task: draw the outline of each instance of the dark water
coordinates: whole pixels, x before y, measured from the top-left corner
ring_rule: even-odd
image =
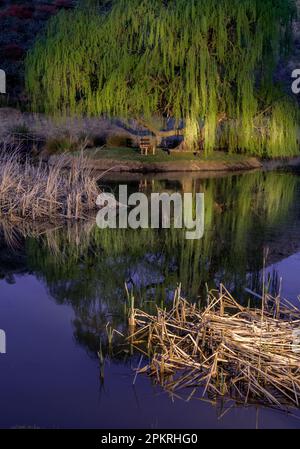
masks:
[[[259,293],[262,287],[262,273],[264,254],[268,254],[266,264],[270,290],[278,291],[281,281],[283,295],[296,302],[300,291],[300,177],[291,173],[255,173],[205,179],[189,176],[181,177],[169,176],[169,180],[159,177],[126,180],[130,190],[203,192],[205,196],[205,235],[200,241],[186,241],[182,231],[168,230],[161,231],[99,230],[92,224],[71,226],[64,228],[49,226],[47,230],[33,226],[18,231],[2,223],[0,253],[0,326],[7,334],[7,355],[0,355],[0,427],[83,428],[217,428],[235,427],[252,428],[300,427],[300,413],[296,410],[287,413],[258,406],[247,407],[238,406],[229,398],[217,399],[214,404],[202,399],[200,392],[192,401],[171,398],[148,378],[140,375],[133,386],[134,371],[139,361],[139,355],[121,345],[117,337],[109,347],[106,327],[108,322],[115,329],[126,331],[126,301],[124,282],[133,290],[139,306],[153,311],[155,304],[167,306],[177,284],[181,281],[184,294],[193,301],[201,301],[207,288],[217,287],[220,282],[224,283],[240,302],[249,303],[249,294],[245,292],[245,287]],[[97,354],[100,344],[105,358],[104,382]],[[126,181],[110,179],[105,187],[113,190]]]

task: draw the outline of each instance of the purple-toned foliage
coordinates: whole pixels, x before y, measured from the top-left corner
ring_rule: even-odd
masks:
[[[23,62],[25,54],[32,46],[35,40],[45,27],[48,20],[62,9],[68,9],[74,7],[76,0],[70,0],[0,0],[0,24],[1,28],[0,41],[0,63],[1,69],[5,70],[7,75],[7,86],[11,101],[24,99]]]

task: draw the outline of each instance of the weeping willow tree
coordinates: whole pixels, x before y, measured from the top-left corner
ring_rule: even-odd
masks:
[[[203,146],[208,153],[217,147],[259,155],[288,156],[297,153],[297,115],[295,106],[273,83],[273,74],[279,57],[288,51],[291,40],[291,24],[296,11],[294,0],[117,0],[102,3],[102,8],[93,8],[89,0],[89,8],[81,7],[71,12],[61,12],[51,20],[45,35],[38,40],[26,60],[26,72],[27,88],[34,108],[51,114],[56,113],[97,116],[102,115],[127,119],[132,118],[151,131],[159,139],[177,134],[185,136],[183,148]],[[160,120],[160,126],[156,126],[157,116]]]

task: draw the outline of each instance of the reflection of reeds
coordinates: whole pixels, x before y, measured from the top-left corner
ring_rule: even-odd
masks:
[[[92,231],[95,225],[93,220],[60,222],[60,220],[51,222],[39,221],[29,221],[23,220],[17,223],[17,224],[5,218],[0,220],[0,238],[4,241],[6,245],[13,249],[17,249],[26,238],[41,239],[44,243],[49,251],[49,253],[55,255],[59,259],[64,257],[65,253],[62,249],[62,239],[67,248],[87,248],[90,240]]]
[[[128,287],[126,283],[125,284],[125,288],[127,296],[128,306],[129,311],[128,313],[128,317],[130,329],[135,327],[135,300],[133,292],[128,290]]]
[[[300,310],[286,301],[280,301],[266,294],[263,308],[256,309],[239,305],[223,286],[219,293],[210,292],[208,304],[205,310],[201,310],[183,299],[178,291],[175,296],[172,310],[168,312],[158,308],[157,315],[153,316],[135,309],[135,317],[138,330],[129,338],[135,341],[139,349],[151,355],[149,365],[140,371],[150,373],[167,390],[175,394],[184,389],[202,387],[204,396],[207,394],[215,396],[229,396],[245,403],[256,401],[278,407],[289,404],[299,406],[300,396],[300,354],[294,343],[294,331],[300,327]]]
[[[49,165],[42,163],[35,165],[28,159],[22,161],[18,153],[10,154],[3,152],[0,156],[0,216],[14,222],[27,220],[40,221],[49,221],[55,219],[82,219],[87,217],[91,211],[96,209],[96,198],[100,192],[97,183],[97,176],[92,170],[85,168],[84,157],[73,158],[70,169],[66,170],[66,159],[63,155],[55,159],[55,163]]]

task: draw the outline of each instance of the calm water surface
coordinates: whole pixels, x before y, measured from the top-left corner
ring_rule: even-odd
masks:
[[[126,331],[126,300],[124,292],[124,283],[134,290],[139,306],[153,311],[155,304],[168,306],[177,283],[181,281],[184,294],[193,301],[202,301],[207,287],[214,288],[222,281],[241,302],[248,303],[250,298],[244,287],[259,293],[261,289],[264,254],[268,253],[266,265],[271,290],[277,291],[281,283],[283,295],[296,302],[300,291],[300,176],[290,173],[256,173],[205,179],[194,176],[141,178],[126,180],[130,190],[201,192],[205,193],[205,234],[201,241],[188,242],[181,231],[100,231],[91,224],[61,228],[52,226],[39,237],[26,236],[2,223],[0,251],[0,326],[7,334],[7,355],[0,355],[0,424],[2,428],[21,426],[48,428],[227,428],[235,427],[252,428],[300,427],[300,412],[293,410],[288,414],[258,406],[246,407],[238,406],[229,398],[219,399],[213,404],[202,400],[200,391],[192,401],[171,398],[148,378],[140,375],[133,386],[134,369],[138,364],[140,355],[123,348],[117,338],[110,349],[107,340],[106,325]],[[100,345],[106,358],[103,382],[97,355]],[[124,179],[108,179],[104,189],[115,190]],[[27,233],[42,231],[35,229],[27,229]]]

